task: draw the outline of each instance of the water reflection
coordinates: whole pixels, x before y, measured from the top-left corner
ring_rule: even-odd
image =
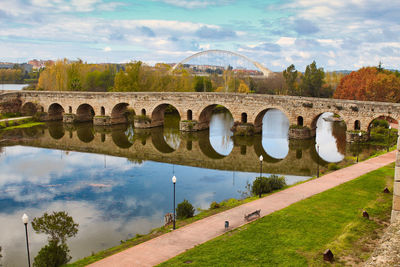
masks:
[[[288,154],[289,150],[289,142],[288,135],[289,125],[289,121],[285,114],[281,111],[276,109],[272,109],[267,111],[263,118],[262,137],[262,145],[266,153],[273,158],[277,159],[281,159],[285,158]]]
[[[228,112],[220,112],[212,115],[211,119],[210,124],[209,136],[211,145],[218,154],[226,156],[230,154],[233,148],[233,141],[231,137],[233,136],[231,129],[234,123],[232,115]]]
[[[92,251],[98,251],[117,244],[122,240],[132,237],[138,233],[143,234],[155,227],[162,225],[164,213],[171,212],[172,196],[172,185],[170,181],[173,172],[178,177],[177,190],[177,203],[187,199],[196,207],[207,208],[212,201],[221,201],[230,197],[240,198],[238,191],[244,189],[247,181],[252,181],[256,175],[255,173],[235,171],[235,182],[232,183],[233,172],[177,165],[173,170],[171,164],[148,161],[141,163],[133,163],[123,158],[107,156],[107,168],[104,168],[103,155],[75,152],[63,153],[63,157],[59,157],[60,151],[49,149],[15,146],[4,148],[6,156],[0,157],[0,167],[2,171],[0,175],[0,235],[5,257],[4,262],[6,266],[22,266],[26,260],[20,257],[24,252],[24,231],[20,224],[20,217],[25,211],[31,218],[42,215],[46,211],[67,211],[80,226],[78,235],[67,242],[74,260],[91,254]],[[34,256],[46,242],[45,236],[35,234],[30,230],[32,255]],[[307,178],[299,176],[288,176],[288,184]]]
[[[319,145],[319,156],[324,160],[328,162],[339,162],[343,160],[346,146],[345,141],[345,137],[346,131],[345,127],[341,127],[339,122],[333,122],[326,118],[332,118],[333,113],[328,112],[323,114],[317,119],[316,140],[316,146]]]

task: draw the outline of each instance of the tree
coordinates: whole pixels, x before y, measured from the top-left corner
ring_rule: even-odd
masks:
[[[334,98],[345,99],[391,102],[400,102],[400,77],[391,71],[385,70],[380,71],[375,67],[364,67],[347,75],[341,79],[340,83],[336,89],[334,96]]]
[[[286,85],[288,89],[288,93],[291,95],[295,94],[297,90],[297,88],[296,81],[298,76],[298,72],[299,71],[295,70],[295,66],[292,63],[287,69],[283,71],[283,76],[285,80]]]
[[[324,85],[324,76],[325,74],[323,68],[317,68],[316,63],[314,60],[310,65],[307,66],[303,77],[300,86],[301,91],[301,95],[306,96],[316,97],[320,97],[320,93],[323,85]]]
[[[196,92],[211,92],[212,90],[212,84],[211,80],[207,77],[201,76],[195,76],[194,81],[193,87]]]
[[[42,217],[37,218],[35,217],[32,222],[32,227],[37,234],[44,233],[49,235],[49,241],[52,242],[65,244],[67,238],[72,237],[76,235],[78,231],[78,224],[74,223],[73,218],[63,211],[59,212],[53,212],[53,214],[44,213]]]
[[[193,206],[188,200],[184,199],[184,201],[178,204],[176,209],[177,213],[177,218],[179,219],[183,219],[193,217],[195,210]]]
[[[49,244],[42,248],[34,259],[33,267],[56,267],[61,266],[69,262],[71,258],[68,254],[69,253],[69,249],[67,245],[66,244],[62,244],[58,245],[55,241],[50,241]]]

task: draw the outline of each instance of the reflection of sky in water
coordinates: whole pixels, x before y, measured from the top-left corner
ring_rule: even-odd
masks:
[[[163,133],[165,142],[173,149],[175,150],[178,149],[179,146],[181,141],[179,133],[179,129],[171,128],[164,128],[164,132]]]
[[[332,131],[333,122],[329,122],[324,120],[323,118],[327,118],[333,115],[334,113],[326,112],[319,117],[317,121],[316,140],[316,145],[319,145],[319,156],[324,160],[328,162],[339,162],[344,159],[344,155],[339,152],[337,146],[337,139],[333,136]]]
[[[273,158],[282,159],[286,157],[289,151],[289,142],[288,135],[289,125],[289,121],[285,114],[281,111],[276,109],[272,109],[267,111],[263,118],[262,137],[262,145],[266,153]]]
[[[119,241],[132,237],[137,233],[146,233],[151,229],[162,225],[164,213],[172,212],[172,182],[173,168],[170,164],[147,161],[141,164],[133,163],[125,158],[83,153],[17,146],[4,148],[4,153],[0,154],[0,244],[3,248],[3,265],[8,266],[22,266],[26,264],[24,245],[25,243],[24,228],[21,222],[22,213],[26,213],[31,217],[40,216],[46,211],[67,211],[79,225],[79,234],[68,241],[74,261],[95,252],[119,244]],[[178,180],[176,185],[177,203],[187,199],[196,207],[207,208],[212,201],[221,201],[232,197],[240,198],[239,190],[243,191],[247,181],[251,182],[257,174],[241,172],[223,171],[176,165],[174,170]],[[34,234],[29,226],[32,259],[46,242],[46,236]],[[286,176],[289,184],[302,180],[304,177]]]
[[[233,119],[230,113],[218,113],[212,115],[210,123],[210,141],[211,145],[217,153],[225,156],[229,155],[233,148],[234,144],[231,138],[233,135],[231,129],[234,123]]]

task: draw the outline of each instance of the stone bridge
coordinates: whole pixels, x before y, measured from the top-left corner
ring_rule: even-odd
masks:
[[[174,106],[181,118],[181,130],[194,131],[208,129],[213,109],[220,104],[230,111],[234,120],[238,124],[254,127],[255,132],[261,132],[263,118],[266,112],[271,109],[277,109],[283,112],[287,117],[291,126],[289,134],[290,138],[308,138],[315,135],[316,121],[323,112],[331,112],[339,115],[346,124],[348,131],[357,130],[368,132],[369,126],[373,119],[383,116],[399,120],[400,116],[400,104],[349,100],[328,99],[301,97],[252,94],[172,92],[128,92],[108,93],[92,92],[14,91],[0,94],[0,110],[17,111],[30,115],[38,111],[45,112],[45,120],[64,120],[64,122],[74,122],[93,121],[95,125],[112,125],[126,122],[126,115],[128,111],[145,120],[136,121],[135,127],[146,128],[161,126],[164,122],[164,112],[169,105]]]

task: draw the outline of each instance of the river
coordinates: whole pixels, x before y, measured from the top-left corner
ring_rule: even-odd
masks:
[[[167,126],[146,130],[133,129],[131,125],[123,125],[112,127],[94,127],[90,124],[64,125],[60,123],[49,123],[44,126],[1,133],[0,146],[0,242],[3,256],[2,262],[4,266],[24,266],[26,262],[25,231],[21,219],[22,213],[28,213],[30,220],[46,212],[67,211],[80,226],[77,236],[68,240],[72,261],[119,244],[121,240],[125,240],[139,234],[146,234],[153,228],[162,226],[165,214],[172,211],[173,187],[171,179],[174,174],[177,178],[176,189],[177,204],[186,199],[196,208],[207,209],[211,202],[234,198],[241,198],[247,183],[251,183],[260,172],[259,154],[264,155],[263,170],[264,175],[272,173],[285,176],[288,185],[308,179],[316,174],[317,170],[327,168],[328,164],[334,162],[339,163],[348,155],[354,155],[354,147],[347,146],[343,137],[346,130],[322,119],[331,114],[324,114],[317,122],[317,136],[315,140],[288,140],[289,122],[283,113],[277,110],[271,110],[264,115],[262,136],[248,137],[234,137],[230,130],[234,122],[230,113],[217,113],[212,116],[210,130],[197,133],[180,133],[178,127],[179,118],[166,116]],[[47,236],[34,233],[30,224],[28,228],[32,260],[46,243]],[[369,147],[362,147],[363,152],[373,150]]]
[[[22,90],[23,87],[29,86],[29,84],[0,84],[0,90]]]

